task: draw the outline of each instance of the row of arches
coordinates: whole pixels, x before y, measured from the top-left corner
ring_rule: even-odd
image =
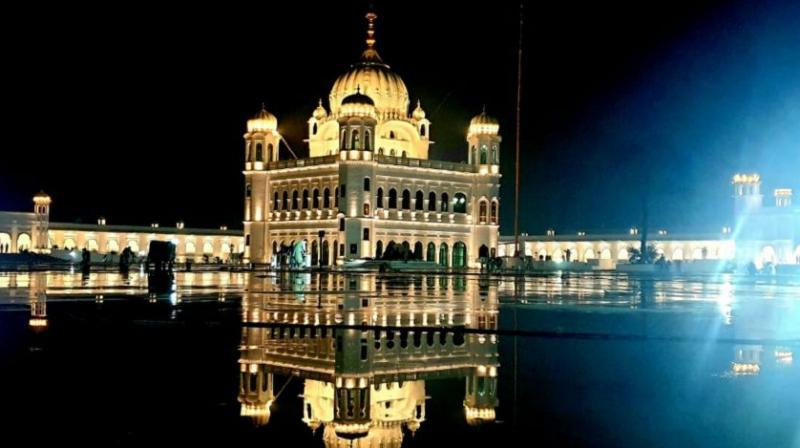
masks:
[[[488,222],[494,224],[498,224],[498,200],[492,200],[489,207],[489,202],[485,199],[481,199],[479,203],[479,223],[484,224]],[[490,207],[490,213],[486,212]],[[488,221],[487,218],[487,214],[488,214]]]
[[[490,152],[486,144],[482,144],[479,153],[477,148],[474,146],[471,147],[471,160],[473,164],[487,164],[491,162],[493,164],[499,164],[499,153],[497,145],[493,145]]]
[[[333,203],[333,208],[338,208],[339,204],[339,187],[333,188],[333,195],[331,195],[331,190],[328,186],[321,191],[322,195],[320,195],[320,188],[314,188],[313,190],[303,189],[301,192],[297,190],[293,190],[290,195],[289,191],[277,192],[276,190],[273,194],[273,211],[285,210],[329,209]]]
[[[381,208],[411,210],[416,210],[420,211],[425,209],[425,195],[420,189],[415,193],[412,206],[412,199],[410,190],[404,189],[399,197],[400,203],[398,207],[398,191],[394,188],[390,188],[386,197],[384,197],[384,190],[382,186],[377,189],[376,208]],[[453,197],[452,204],[452,211],[455,213],[467,213],[467,195],[458,191]],[[444,212],[448,212],[451,207],[450,196],[445,192],[441,194],[439,205],[439,211]],[[428,193],[427,211],[437,211],[437,194],[432,191]]]
[[[32,249],[32,241],[31,236],[27,233],[20,233],[16,239],[16,252],[28,251]],[[10,234],[6,233],[0,233],[0,253],[11,253],[12,249],[12,239]]]
[[[274,145],[270,143],[266,145],[266,161],[264,157],[265,155],[264,146],[262,142],[252,143],[252,142],[247,145],[246,150],[246,162],[268,162],[274,160]]]
[[[467,245],[460,241],[453,243],[452,251],[447,242],[443,242],[437,247],[435,243],[431,241],[426,244],[418,240],[412,247],[408,241],[404,241],[400,243],[390,240],[384,245],[384,241],[377,241],[375,247],[375,258],[380,258],[384,255],[384,251],[389,251],[398,250],[408,259],[424,260],[437,263],[442,266],[448,267],[461,268],[467,267],[468,263],[468,258]]]

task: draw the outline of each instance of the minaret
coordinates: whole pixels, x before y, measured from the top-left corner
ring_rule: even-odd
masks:
[[[51,202],[50,196],[41,191],[33,197],[35,220],[34,228],[32,234],[32,248],[34,252],[43,253],[49,253],[49,210]]]
[[[419,133],[421,139],[426,140],[430,140],[430,127],[431,123],[426,117],[426,112],[422,109],[420,100],[418,100],[416,107],[412,113],[412,118],[413,122],[416,126]]]
[[[732,182],[734,186],[734,207],[736,216],[758,210],[762,207],[763,201],[763,196],[760,191],[761,183],[760,176],[756,173],[750,174],[737,174],[733,177]]]
[[[502,139],[499,133],[499,123],[495,118],[488,115],[484,107],[483,111],[478,115],[472,118],[467,134],[468,152],[468,160],[470,165],[478,166],[482,171],[496,173],[499,169],[499,146]]]
[[[322,100],[320,99],[317,106],[313,112],[311,117],[308,121],[308,132],[309,140],[317,138],[320,131],[321,124],[325,121],[328,116],[328,114],[322,103]]]
[[[247,121],[247,132],[244,136],[245,142],[245,200],[244,223],[245,247],[244,256],[245,262],[260,263],[267,263],[267,231],[269,208],[269,184],[266,180],[268,166],[270,162],[277,162],[279,158],[278,144],[281,138],[277,130],[277,118],[266,110],[262,103],[262,108],[256,116]]]

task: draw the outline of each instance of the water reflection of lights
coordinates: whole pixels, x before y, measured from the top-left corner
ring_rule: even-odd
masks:
[[[739,376],[751,376],[758,375],[760,371],[760,365],[755,363],[742,363],[732,362],[732,374]]]
[[[790,349],[786,348],[777,348],[774,353],[775,359],[778,364],[787,366],[793,364],[793,353]]]
[[[725,325],[733,325],[733,300],[734,289],[729,275],[723,279],[719,289],[719,294],[717,298],[717,307],[723,318]]]

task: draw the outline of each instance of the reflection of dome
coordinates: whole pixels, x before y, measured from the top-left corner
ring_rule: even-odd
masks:
[[[247,130],[249,133],[256,132],[275,131],[277,128],[277,118],[265,109],[264,105],[262,103],[262,108],[256,116],[247,121]]]
[[[374,13],[368,13],[367,49],[363,52],[359,63],[353,65],[349,71],[338,77],[334,84],[329,97],[331,110],[334,114],[339,112],[343,100],[359,90],[373,100],[378,113],[394,115],[405,117],[408,111],[409,101],[408,91],[402,79],[390,69],[388,65],[384,64],[374,47],[375,42],[374,33],[374,22],[377,17]]]
[[[472,426],[476,426],[485,423],[494,421],[496,417],[496,410],[492,407],[474,407],[465,405],[466,422]]]
[[[271,402],[265,404],[247,403],[241,403],[240,415],[243,417],[249,417],[255,426],[263,426],[268,424],[271,414],[270,408]]]
[[[468,134],[482,134],[497,135],[499,131],[499,123],[497,119],[486,114],[485,108],[480,114],[473,117],[470,123]]]

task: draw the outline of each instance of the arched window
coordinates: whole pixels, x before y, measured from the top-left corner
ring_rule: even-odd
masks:
[[[453,213],[466,213],[467,205],[467,198],[465,194],[461,193],[456,193],[454,196]]]
[[[257,143],[256,148],[256,161],[258,162],[262,162],[263,160],[263,150],[262,145],[261,143]]]
[[[363,215],[368,217],[369,215],[370,217],[370,204],[367,202],[366,201],[363,205]]]
[[[367,130],[366,132],[365,130],[364,145],[364,150],[369,151],[373,150],[372,149],[371,142],[371,133]]]
[[[188,255],[192,255],[196,253],[196,245],[192,242],[186,242],[185,247],[185,253]]]
[[[299,207],[299,195],[297,190],[294,190],[292,196],[292,208],[293,210],[297,210]]]
[[[342,217],[340,218],[339,219],[339,231],[344,231],[345,229],[345,219],[346,218]]]
[[[282,195],[282,209],[284,210],[288,210],[289,208],[289,196],[287,191],[284,191]]]
[[[328,208],[330,207],[330,192],[329,188],[325,188],[323,194],[323,208],[327,209]]]
[[[433,242],[429,242],[427,248],[427,254],[426,261],[433,262],[435,262],[435,258],[436,252],[435,244]]]
[[[422,137],[426,136],[426,126],[423,124],[420,129],[420,134]]]
[[[383,190],[380,186],[377,191],[377,207],[379,208],[383,208]]]
[[[422,191],[418,191],[416,192],[415,203],[415,210],[423,210],[424,208],[424,195]]]
[[[252,188],[251,184],[247,184],[246,187],[246,198],[250,198],[252,193]]]
[[[274,192],[274,199],[273,210],[279,210],[280,205],[280,201],[279,194],[276,190],[276,192]]]
[[[378,241],[376,244],[376,248],[375,257],[380,259],[383,253],[383,245],[382,241]]]
[[[246,234],[248,235],[245,235],[245,246],[250,246],[250,234]]]
[[[312,206],[314,209],[318,209],[320,204],[319,199],[319,191],[316,187],[313,191],[312,196]]]
[[[302,195],[302,208],[304,209],[308,209],[309,207],[309,191],[306,189],[304,189]]]
[[[467,249],[465,243],[461,242],[454,243],[453,251],[453,255],[452,266],[455,268],[461,268],[466,267],[467,255]]]
[[[397,194],[396,190],[393,188],[389,190],[389,193],[388,208],[392,209],[396,209],[397,207]]]
[[[482,164],[486,164],[487,162],[487,149],[486,145],[482,145],[481,147],[480,154],[480,163]]]
[[[401,156],[402,158],[406,158],[407,157],[407,153],[404,149],[404,151],[402,151],[402,155]]]
[[[370,229],[368,228],[364,228],[362,234],[363,232],[362,239],[364,241],[369,241],[370,237]]]
[[[447,212],[449,208],[449,198],[447,193],[442,193],[441,198],[441,211],[443,212]]]
[[[485,200],[481,200],[479,206],[479,220],[481,223],[485,223],[487,218],[487,204]]]
[[[499,154],[497,145],[493,145],[492,148],[492,158],[493,164],[498,164],[499,162]]]
[[[410,209],[410,191],[406,189],[406,190],[403,191],[402,196],[402,209],[406,210]]]
[[[370,179],[369,177],[365,177],[363,181],[363,191],[368,192],[370,191]]]
[[[390,131],[389,136],[390,139],[395,139],[395,135],[394,131]]]
[[[439,253],[439,264],[446,267],[448,264],[449,252],[447,243],[441,243]]]
[[[354,150],[359,149],[360,149],[361,144],[359,131],[357,130],[352,130],[351,133],[351,145],[350,149]]]
[[[472,146],[471,149],[470,154],[471,152],[471,163],[475,164],[477,160],[477,151],[475,146]]]
[[[339,188],[337,187],[335,187],[334,194],[334,207],[338,207],[339,203]]]
[[[395,149],[391,149],[390,152],[390,156],[394,157],[395,155],[396,157],[396,153]]]
[[[423,246],[422,242],[417,242],[415,243],[414,248],[414,254],[413,252],[414,259],[418,260],[422,260],[423,258]]]
[[[430,192],[429,195],[428,211],[436,211],[436,193],[434,192]]]
[[[381,146],[381,148],[378,148],[378,155],[382,155],[384,154],[384,150]]]
[[[317,133],[318,128],[317,123],[314,123],[312,129],[312,135],[316,135]]]
[[[494,225],[498,223],[498,206],[497,201],[492,201],[491,208],[491,221]]]
[[[273,144],[269,143],[267,149],[268,149],[267,153],[268,157],[267,162],[269,162],[275,159],[273,152],[274,149]]]

